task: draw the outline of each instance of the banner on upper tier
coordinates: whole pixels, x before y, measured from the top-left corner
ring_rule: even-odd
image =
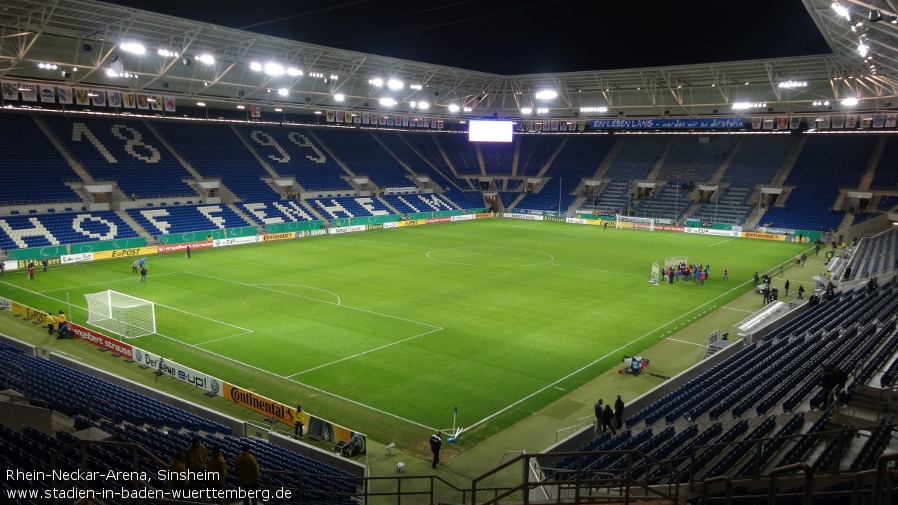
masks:
[[[745,118],[737,117],[721,117],[719,118],[659,118],[637,119],[598,119],[590,122],[591,127],[595,129],[680,129],[703,128],[743,128],[746,123]]]

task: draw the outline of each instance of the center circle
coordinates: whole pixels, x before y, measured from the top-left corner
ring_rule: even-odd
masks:
[[[430,251],[426,254],[429,259],[439,262],[465,266],[513,268],[541,265],[552,262],[555,258],[547,253],[534,250],[494,246],[467,246],[454,248],[436,249]]]

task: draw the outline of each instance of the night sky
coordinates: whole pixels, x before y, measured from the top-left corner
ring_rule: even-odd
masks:
[[[619,69],[827,54],[831,52],[800,0],[756,0],[748,3],[723,0],[617,2],[562,0],[458,0],[454,1],[360,0],[273,0],[258,2],[227,0],[117,0],[112,3],[318,45],[504,75]]]

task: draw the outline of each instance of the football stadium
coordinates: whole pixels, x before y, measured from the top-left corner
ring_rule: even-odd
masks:
[[[410,503],[891,504],[898,498],[898,325],[898,8],[892,0],[801,1],[826,54],[657,67],[504,75],[358,52],[92,0],[22,0],[0,8],[0,367],[2,502],[16,505],[233,503],[312,504]]]

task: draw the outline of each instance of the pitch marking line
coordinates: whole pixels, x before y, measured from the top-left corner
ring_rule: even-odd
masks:
[[[269,284],[249,284],[250,286],[257,287],[277,286],[294,287],[299,287],[308,288],[314,290],[322,291],[331,295],[333,295],[336,300],[336,305],[342,305],[342,301],[340,296],[333,292],[328,290],[311,286],[298,284],[285,284],[281,283],[275,284]]]
[[[591,362],[552,382],[538,389],[490,415],[470,425],[467,429],[470,429],[485,423],[494,418],[512,409],[534,397],[552,388],[591,367],[595,365],[601,361],[619,353],[630,346],[662,330],[666,327],[713,303],[718,299],[725,297],[730,293],[750,283],[750,281],[746,281],[725,293],[666,323],[622,345]]]
[[[380,346],[352,355],[310,368],[296,373],[284,376],[285,378],[289,378],[316,370],[371,353],[383,349],[421,337],[441,330],[443,328],[438,328],[426,332],[393,342]]]
[[[703,344],[702,344],[691,342],[681,340],[668,337],[664,340],[674,341],[675,342],[686,344],[697,346],[703,346]]]
[[[729,310],[743,312],[752,314],[755,312],[753,311],[748,310],[744,309],[740,309],[731,307],[723,306],[725,307],[721,307],[721,308]]]
[[[106,281],[93,283],[74,285],[69,285],[65,287],[45,290],[46,291],[34,291],[42,294],[57,291],[63,291],[94,286],[100,286],[114,283],[129,282],[135,282],[134,280],[126,279],[117,279]],[[167,272],[154,275],[153,278],[156,278],[169,275],[181,274],[187,272]]]
[[[409,319],[382,313],[366,309],[313,298],[305,296],[256,285],[241,282],[209,275],[192,272],[184,272],[194,275],[216,280],[223,282],[227,282],[257,289],[265,290],[285,295],[317,302],[366,313],[407,322],[433,328],[441,331],[443,327]]]
[[[717,245],[723,244],[731,241],[735,239],[728,239],[726,240],[725,240],[710,244],[707,246],[705,247],[713,247]]]
[[[267,375],[297,384],[317,392],[337,399],[384,415],[406,423],[424,428],[433,431],[433,429],[423,424],[397,415],[392,413],[363,403],[290,378],[286,376],[279,375],[267,370],[200,347],[196,344],[188,344],[166,335],[157,333],[158,336],[186,346],[191,347],[199,351],[215,356],[219,358],[257,371]]]

